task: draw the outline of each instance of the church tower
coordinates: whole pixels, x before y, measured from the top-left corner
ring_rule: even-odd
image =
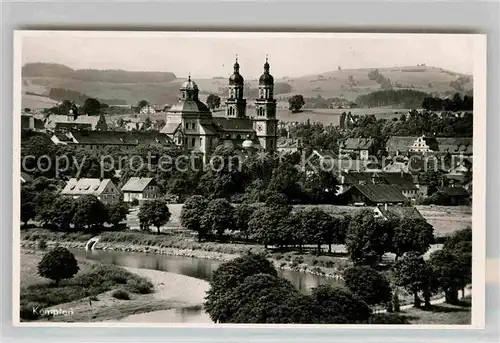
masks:
[[[273,96],[274,86],[274,78],[269,72],[270,67],[266,55],[266,61],[264,65],[264,71],[259,80],[259,93],[258,97],[255,101],[256,115],[253,119],[253,126],[259,140],[261,146],[268,152],[272,152],[276,151],[277,141],[277,130],[276,107],[276,101]]]
[[[243,96],[244,82],[243,78],[239,72],[239,65],[237,57],[236,58],[233,74],[229,77],[229,93],[228,98],[226,101],[226,118],[246,118],[246,101]]]

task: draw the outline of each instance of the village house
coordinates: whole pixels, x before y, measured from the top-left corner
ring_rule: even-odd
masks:
[[[124,202],[131,202],[135,199],[140,200],[138,201],[157,199],[161,197],[160,189],[153,178],[141,177],[131,177],[127,182],[121,189],[123,194],[123,198]]]
[[[106,131],[108,128],[104,115],[83,115],[73,114],[71,110],[70,113],[66,115],[60,115],[52,114],[47,117],[44,125],[47,130],[60,132],[63,131],[77,130],[100,131]]]
[[[459,205],[466,205],[470,204],[471,198],[471,194],[463,187],[437,187],[437,194],[444,196],[449,198],[449,204],[454,206]]]
[[[22,114],[21,117],[21,129],[23,130],[38,131],[44,131],[45,128],[43,120],[39,116],[31,114]]]
[[[355,158],[358,158],[362,160],[367,160],[371,156],[375,155],[376,151],[374,151],[375,147],[375,142],[373,138],[348,138],[342,142],[340,146],[340,156]]]
[[[130,132],[108,131],[72,131],[64,133],[55,133],[50,139],[56,144],[66,145],[74,147],[78,149],[99,150],[112,147],[119,147],[121,151],[126,153],[134,150],[139,145],[159,145],[171,148],[178,148],[167,135],[156,132]]]
[[[367,172],[382,172],[382,167],[380,163],[369,159],[365,160],[359,159],[344,158],[340,158],[336,152],[327,150],[312,150],[312,156],[308,157],[308,161],[322,163],[325,169],[329,168],[335,173],[346,172],[350,171]]]
[[[354,185],[380,184],[391,185],[399,188],[402,194],[409,199],[415,199],[418,189],[414,183],[414,179],[412,175],[407,173],[394,173],[372,172],[363,172],[350,171],[346,172],[341,172],[339,176],[338,175],[339,185],[338,194],[342,194]]]
[[[62,195],[74,197],[75,199],[85,195],[94,195],[102,202],[107,205],[114,204],[121,200],[121,194],[117,187],[113,183],[110,179],[84,178],[79,179],[71,178],[67,183],[61,193]]]
[[[284,154],[289,154],[293,153],[298,152],[300,148],[300,144],[298,139],[286,138],[282,137],[278,139],[277,147],[277,151]]]
[[[472,137],[447,137],[405,136],[391,136],[386,143],[386,149],[390,156],[406,155],[411,153],[430,154],[428,153],[439,154],[445,154],[465,156],[471,156],[473,153]]]
[[[346,203],[351,205],[374,206],[386,204],[391,205],[404,204],[408,204],[409,200],[405,197],[397,186],[382,184],[363,184],[365,185],[355,184],[343,193],[341,197]]]
[[[20,175],[20,183],[23,184],[28,183],[33,181],[33,177],[30,175],[24,172],[21,172]]]
[[[409,219],[425,219],[422,215],[418,210],[418,209],[412,206],[388,206],[387,203],[382,206],[376,206],[374,209],[374,218],[380,218],[385,220],[402,219],[404,218]]]

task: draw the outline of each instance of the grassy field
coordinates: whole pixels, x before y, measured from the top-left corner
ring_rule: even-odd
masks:
[[[471,325],[471,298],[464,298],[459,305],[441,304],[433,306],[431,310],[425,310],[413,308],[402,311],[401,314],[407,318],[411,324],[454,325]]]
[[[433,225],[436,236],[441,236],[460,230],[472,227],[472,210],[471,206],[434,206],[415,206],[425,218],[429,224]]]

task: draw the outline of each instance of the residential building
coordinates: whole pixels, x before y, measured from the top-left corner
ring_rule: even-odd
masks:
[[[374,209],[374,214],[375,218],[381,218],[385,220],[400,219],[420,219],[424,220],[424,218],[417,208],[410,206],[389,206],[387,203],[382,206],[376,206]]]
[[[131,202],[135,199],[140,200],[148,200],[157,199],[161,197],[161,193],[159,187],[153,178],[141,177],[131,177],[127,182],[121,189],[123,194],[123,198],[124,202]]]
[[[64,131],[78,130],[99,131],[106,131],[108,127],[104,115],[83,115],[73,114],[71,110],[70,113],[66,115],[59,115],[53,114],[48,116],[45,121],[45,127],[47,130],[59,132]]]
[[[28,183],[33,181],[33,177],[30,175],[24,172],[21,172],[20,175],[20,182],[21,184]]]
[[[168,135],[155,132],[131,132],[109,131],[72,131],[64,133],[54,133],[50,139],[56,144],[66,145],[71,146],[77,149],[100,150],[112,147],[118,147],[125,153],[132,151],[139,145],[159,145],[171,148],[178,148]]]
[[[350,171],[346,172],[341,172],[338,177],[339,181],[339,187],[338,194],[342,194],[354,185],[380,184],[387,185],[391,185],[399,188],[402,194],[409,199],[413,199],[416,197],[418,189],[414,183],[414,179],[412,175],[407,173],[395,173],[373,172],[363,172]]]
[[[35,115],[31,114],[22,114],[21,117],[21,129],[23,130],[38,131],[43,131],[45,128],[43,120],[40,116]]]
[[[445,154],[465,156],[471,156],[473,153],[473,141],[472,137],[447,137],[405,136],[391,136],[386,143],[386,149],[390,156],[413,153],[429,154],[430,153],[439,154]]]
[[[383,204],[395,205],[398,204],[406,204],[410,201],[405,197],[397,186],[382,184],[363,184],[365,185],[355,184],[342,194],[342,197],[347,204],[357,205],[372,206]]]
[[[108,205],[118,203],[121,199],[121,194],[117,187],[113,183],[110,179],[84,178],[79,179],[73,178],[68,181],[61,194],[66,196],[70,196],[74,198],[78,198],[84,195],[94,195],[102,202]]]
[[[371,156],[375,155],[376,151],[374,151],[375,147],[375,142],[373,138],[348,138],[342,142],[340,146],[340,155],[345,157],[358,158],[362,160],[367,160]]]
[[[470,204],[471,198],[471,194],[463,187],[437,187],[437,194],[440,194],[449,197],[449,203],[452,205],[466,205]]]
[[[300,143],[298,139],[282,137],[278,139],[277,150],[279,152],[285,154],[289,154],[293,153],[298,152],[300,147]]]

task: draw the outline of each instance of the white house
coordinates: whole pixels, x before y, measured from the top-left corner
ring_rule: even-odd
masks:
[[[127,182],[121,189],[123,193],[125,202],[131,202],[135,199],[140,200],[148,200],[157,199],[161,197],[160,189],[153,178],[139,177],[131,177]]]
[[[113,204],[119,202],[121,198],[120,192],[110,179],[84,178],[79,179],[73,178],[68,181],[68,182],[60,194],[77,198],[84,195],[95,195],[99,200],[105,204]]]

